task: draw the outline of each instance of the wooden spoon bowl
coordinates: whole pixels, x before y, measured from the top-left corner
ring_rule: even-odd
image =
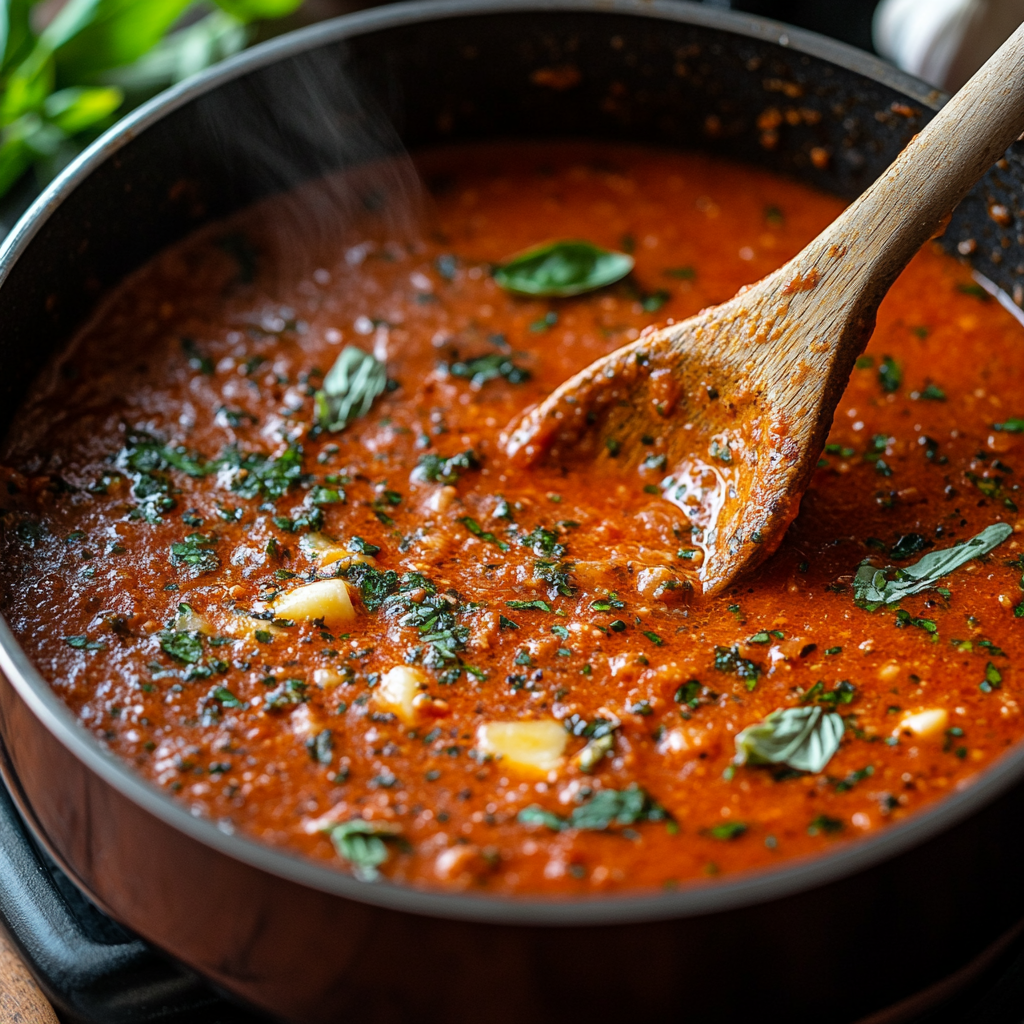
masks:
[[[646,329],[638,340],[593,363],[510,426],[504,440],[509,458],[523,466],[551,460],[571,472],[594,468],[646,487],[657,482],[663,497],[687,513],[705,558],[696,573],[705,596],[714,595],[772,554],[795,517],[855,362],[871,336],[878,307],[892,283],[924,242],[941,231],[953,208],[1024,128],[1024,29],[1022,25],[859,199],[791,261],[724,304],[704,310],[682,323]]]

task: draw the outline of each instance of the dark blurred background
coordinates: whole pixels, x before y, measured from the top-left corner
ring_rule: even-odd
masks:
[[[730,0],[704,0],[711,6],[739,10],[764,16],[828,35],[872,52],[872,17],[879,0]],[[297,21],[306,22],[349,12],[363,7],[376,5],[355,0],[308,0],[295,16]]]
[[[872,18],[880,0],[731,0],[713,0],[712,6],[733,9],[768,17],[830,36],[866,50],[873,51],[872,32]]]

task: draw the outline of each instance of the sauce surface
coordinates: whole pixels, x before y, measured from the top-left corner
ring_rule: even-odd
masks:
[[[424,155],[418,163],[431,193],[431,227],[414,243],[387,238],[380,212],[395,196],[373,196],[356,236],[318,242],[295,260],[283,244],[286,201],[275,199],[166,251],[124,283],[37,384],[4,444],[3,612],[35,663],[88,730],[153,783],[222,826],[354,871],[362,877],[511,894],[577,894],[665,886],[814,853],[882,827],[968,782],[1024,733],[1019,706],[1023,554],[1017,534],[896,605],[869,610],[856,602],[852,579],[863,559],[902,568],[1002,522],[1017,529],[1024,352],[1020,325],[973,283],[966,268],[928,248],[915,259],[882,305],[875,334],[841,402],[821,465],[781,548],[752,579],[703,604],[685,586],[700,552],[684,514],[662,496],[656,456],[637,484],[565,477],[556,466],[516,472],[500,457],[499,434],[512,418],[596,358],[635,338],[647,323],[685,318],[781,265],[839,213],[842,204],[783,178],[705,157],[606,144],[485,145]],[[501,290],[490,270],[511,254],[551,238],[578,238],[633,253],[637,268],[627,280],[573,299],[529,299]],[[735,735],[779,709],[803,707],[842,716],[842,744],[819,772],[735,762]],[[341,351],[351,344],[384,362],[389,383],[368,412],[337,433],[317,428],[317,390]]]

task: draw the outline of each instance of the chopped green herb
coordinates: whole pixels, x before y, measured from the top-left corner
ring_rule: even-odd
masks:
[[[66,643],[73,648],[93,651],[106,649],[106,644],[101,641],[92,641],[86,636],[69,636],[64,638]]]
[[[672,820],[671,816],[642,789],[633,783],[624,790],[599,789],[584,803],[574,808],[570,814],[564,817],[534,805],[523,809],[517,817],[521,824],[541,824],[554,831],[573,829],[603,831],[615,826],[628,826],[640,823]]]
[[[879,382],[883,391],[887,393],[895,392],[899,388],[903,378],[903,372],[898,363],[891,356],[885,355],[879,365],[878,374]]]
[[[479,469],[480,465],[479,460],[472,448],[447,458],[436,454],[428,454],[421,456],[413,473],[414,478],[427,481],[450,485],[458,481],[462,472]]]
[[[348,543],[347,547],[349,551],[371,557],[376,556],[382,550],[379,546],[369,543],[359,536],[353,536]]]
[[[825,683],[819,679],[801,699],[802,704],[816,703],[834,709],[841,704],[848,704],[852,702],[857,688],[847,680],[842,680],[830,691],[825,690]]]
[[[190,368],[207,376],[214,375],[214,365],[211,359],[200,351],[194,340],[184,336],[181,340],[181,346],[188,360],[188,364]]]
[[[558,563],[542,560],[534,563],[534,573],[537,578],[542,580],[550,586],[551,590],[560,595],[570,597],[575,595],[577,591],[572,575],[573,564],[564,562]],[[555,595],[549,592],[549,596]]]
[[[961,282],[957,284],[957,290],[964,294],[977,298],[980,301],[988,301],[990,297],[987,291],[981,285],[972,282],[968,283]]]
[[[662,272],[665,276],[679,280],[694,280],[697,275],[695,268],[691,266],[682,266],[675,268],[667,268]]]
[[[507,606],[514,610],[537,610],[551,613],[552,608],[545,600],[532,600],[528,601],[516,600],[510,600],[505,602]]]
[[[909,533],[900,536],[890,549],[890,557],[901,560],[909,558],[928,548],[933,546],[931,541],[917,533]]]
[[[873,775],[875,770],[873,765],[869,765],[862,769],[854,771],[835,784],[835,789],[837,793],[846,792],[853,788],[856,784]]]
[[[503,378],[511,384],[519,384],[531,379],[529,371],[516,365],[510,356],[500,352],[483,355],[467,361],[458,361],[449,365],[445,364],[445,368],[451,376],[462,379],[468,379],[472,385],[478,387],[492,380]]]
[[[755,662],[741,657],[738,646],[734,645],[730,648],[716,645],[715,651],[714,666],[716,670],[727,673],[733,673],[746,682],[747,690],[753,690],[756,686],[761,669]]]
[[[529,548],[538,556],[559,559],[563,557],[567,551],[566,546],[558,542],[558,534],[541,526],[537,526],[534,530],[520,538],[520,544]]]
[[[292,487],[296,486],[305,479],[302,469],[302,448],[292,443],[281,455],[273,456],[253,452],[244,454],[232,445],[226,449],[218,461],[218,466],[234,470],[230,488],[244,498],[251,499],[261,496],[273,500],[284,497]]]
[[[162,650],[176,660],[188,664],[197,664],[202,660],[203,649],[202,634],[195,632],[166,631],[159,634],[159,642]]]
[[[210,698],[217,701],[222,707],[229,708],[242,708],[246,705],[228,689],[222,686],[219,686],[210,691]]]
[[[338,854],[352,866],[355,877],[364,882],[376,881],[380,876],[379,868],[389,857],[388,843],[398,839],[401,832],[400,826],[392,822],[380,821],[368,821],[359,817],[339,824],[327,826],[323,829],[329,836]]]
[[[173,566],[186,566],[192,576],[216,570],[221,564],[221,560],[215,552],[210,550],[210,546],[216,543],[215,538],[199,533],[194,533],[189,535],[181,542],[172,543],[170,561]]]
[[[723,444],[714,438],[709,445],[709,453],[711,457],[716,459],[723,463],[728,464],[732,463],[732,454],[727,444]]]
[[[460,517],[457,521],[466,527],[469,532],[476,537],[486,542],[494,544],[503,552],[509,551],[509,544],[499,539],[493,532],[485,531],[475,519],[466,515],[465,517]]]
[[[1010,433],[1024,433],[1024,418],[1011,418],[1003,422],[992,424],[992,429],[998,431]]]
[[[986,693],[990,692],[1001,687],[1002,679],[1002,673],[990,660],[986,666],[984,679],[979,688]]]
[[[705,834],[712,838],[721,841],[732,841],[738,839],[748,831],[748,825],[740,821],[727,821],[712,827],[705,830]]]
[[[896,627],[901,628],[908,626],[914,626],[932,634],[936,633],[938,628],[937,623],[933,620],[910,616],[910,613],[903,609],[898,609],[896,615]]]
[[[820,814],[813,819],[808,827],[808,834],[814,836],[821,833],[828,834],[835,834],[839,832],[845,827],[841,820],[830,817],[824,814]]]
[[[309,492],[308,500],[314,505],[322,505],[340,503],[345,502],[345,492],[341,490],[332,488],[325,487],[321,485],[316,485]]]
[[[313,761],[322,765],[330,765],[333,759],[333,735],[331,729],[323,729],[306,739],[306,747]]]
[[[530,331],[536,333],[540,333],[547,330],[557,324],[558,320],[558,314],[553,310],[548,312],[540,319],[531,323],[529,326]]]

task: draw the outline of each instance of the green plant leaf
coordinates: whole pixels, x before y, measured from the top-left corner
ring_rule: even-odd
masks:
[[[67,85],[82,84],[100,72],[132,63],[153,48],[196,0],[69,0],[40,36],[40,45],[53,53],[56,64],[58,82]]]
[[[21,63],[12,71],[5,84],[0,102],[0,124],[8,126],[24,113],[40,111],[46,98],[54,87],[54,67],[52,56],[47,48],[37,45]]]
[[[242,50],[250,39],[250,29],[236,18],[220,10],[216,10],[193,24],[173,32],[133,63],[106,71],[97,76],[99,81],[122,88],[136,99],[141,99],[188,77]]]
[[[777,709],[763,721],[747,727],[735,736],[736,764],[785,764],[796,770],[816,773],[822,771],[839,747],[845,728],[843,718],[834,712],[825,712],[820,706]]]
[[[291,13],[299,7],[304,0],[215,0],[217,6],[230,15],[243,22],[247,22],[261,19],[272,19],[279,18]]]
[[[354,420],[368,413],[377,397],[384,391],[387,384],[386,366],[371,354],[353,346],[346,346],[324,379],[322,388],[316,393],[315,400],[317,420],[320,426],[333,432],[342,430]]]
[[[401,831],[400,826],[393,823],[381,821],[367,821],[361,818],[356,818],[323,829],[329,836],[338,854],[352,865],[354,875],[361,881],[374,881],[380,877],[379,868],[389,857],[387,842],[397,839]]]
[[[567,297],[595,290],[620,280],[632,271],[635,261],[626,254],[602,249],[586,241],[564,240],[545,244],[520,253],[495,270],[494,279],[502,287],[511,292],[534,296]]]
[[[31,10],[39,0],[6,0],[0,7],[0,71],[6,73],[11,67],[25,59],[34,43],[34,37],[30,21]]]
[[[49,121],[68,136],[98,124],[108,118],[122,105],[123,94],[120,89],[109,87],[71,87],[52,93],[44,102],[44,113]]]
[[[975,558],[987,554],[1013,534],[1012,527],[1005,523],[994,523],[969,540],[951,547],[930,552],[911,566],[878,568],[866,560],[859,566],[853,581],[854,596],[858,604],[872,611],[883,605],[895,604],[907,597],[935,587],[939,579]]]

